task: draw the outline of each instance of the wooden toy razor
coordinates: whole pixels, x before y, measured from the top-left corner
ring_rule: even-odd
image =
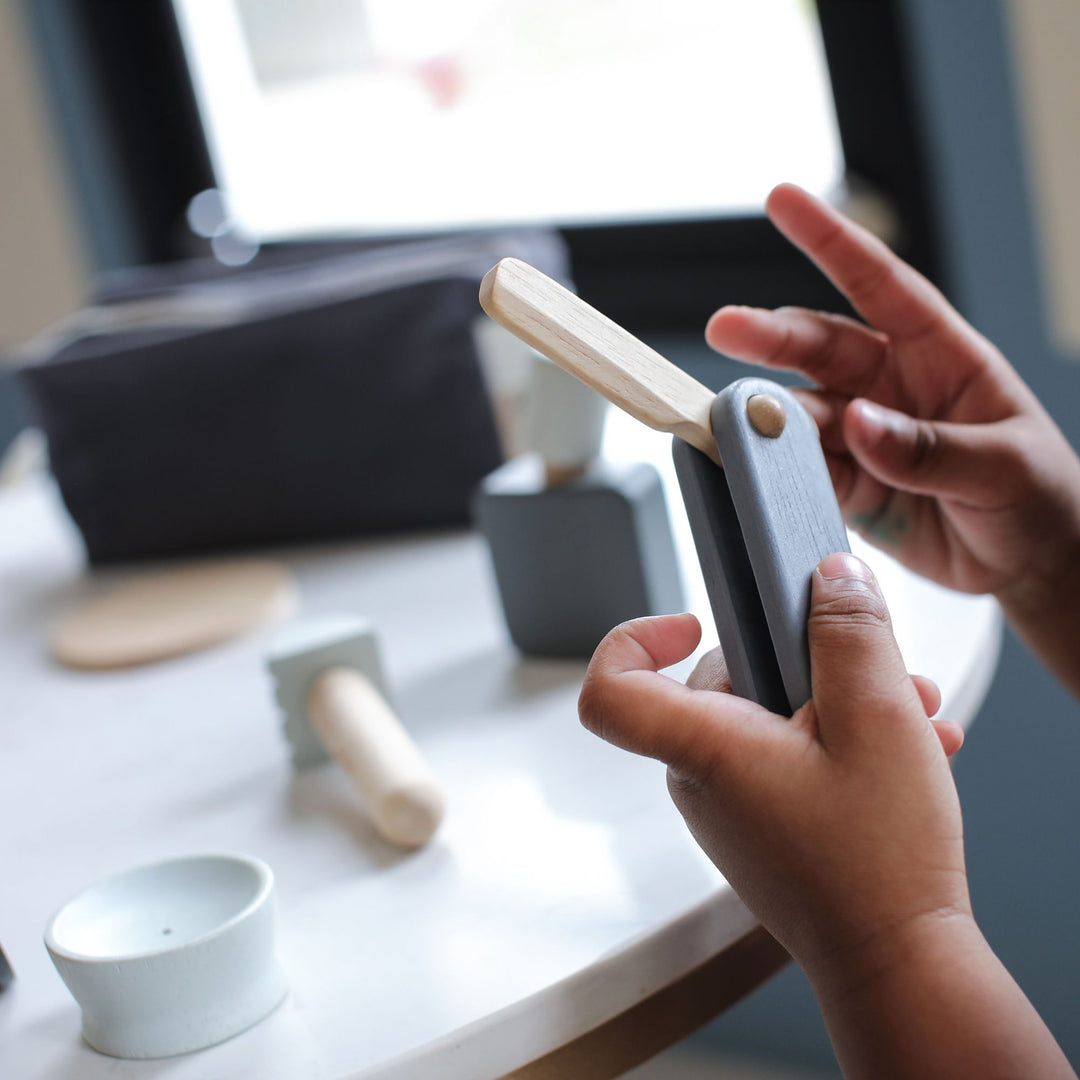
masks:
[[[849,549],[846,530],[837,504],[815,424],[797,400],[781,386],[761,378],[740,379],[716,394],[534,267],[509,257],[499,262],[483,279],[479,301],[490,317],[647,426],[673,434],[676,471],[734,692],[788,716],[811,695],[807,634],[811,573],[824,555]]]

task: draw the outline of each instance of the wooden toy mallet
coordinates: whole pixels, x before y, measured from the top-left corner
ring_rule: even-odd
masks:
[[[716,394],[546,275],[519,260],[507,258],[487,273],[480,288],[480,303],[490,317],[647,426],[673,434],[676,468],[720,639],[735,692],[788,715],[811,696],[806,634],[811,574],[821,557],[850,548],[814,422],[793,396],[778,384],[759,378],[741,379]]]
[[[276,695],[285,715],[285,733],[291,745],[294,764],[300,769],[333,758],[348,775],[377,831],[390,842],[409,848],[428,843],[444,816],[444,796],[420,751],[388,704],[373,626],[365,619],[342,615],[303,621],[283,629],[275,640],[267,663],[276,683]]]

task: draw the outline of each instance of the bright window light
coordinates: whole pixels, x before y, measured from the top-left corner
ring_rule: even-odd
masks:
[[[369,234],[520,223],[565,224],[710,217],[759,209],[771,185],[789,179],[824,195],[840,183],[843,161],[815,8],[805,0],[364,0],[174,0],[218,177],[236,223],[258,239]]]

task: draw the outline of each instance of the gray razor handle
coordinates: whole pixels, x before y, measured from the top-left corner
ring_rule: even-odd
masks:
[[[851,550],[814,422],[795,398],[779,385],[758,377],[735,382],[715,397],[711,410],[712,429],[724,468],[676,438],[674,448],[676,468],[720,640],[735,693],[751,699],[776,712],[789,715],[812,696],[807,631],[812,571],[825,555]],[[762,434],[751,419],[747,403],[756,395],[767,395],[780,404],[785,421],[776,435]]]

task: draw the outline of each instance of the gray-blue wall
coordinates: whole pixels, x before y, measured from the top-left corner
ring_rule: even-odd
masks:
[[[956,774],[965,813],[969,873],[977,916],[990,942],[1038,1008],[1076,1067],[1080,1065],[1080,711],[1014,638],[1007,639],[996,681],[958,762]],[[1042,321],[1033,226],[1001,0],[907,0],[908,27],[919,69],[924,118],[934,151],[933,173],[955,302],[967,317],[1004,350],[1058,421],[1074,446],[1080,446],[1080,360],[1062,356],[1048,343]],[[791,969],[717,1021],[698,1038],[707,1044],[826,1069],[835,1067],[813,999],[801,974]]]
[[[7,447],[11,440],[25,424],[27,420],[27,413],[22,395],[10,373],[0,372],[0,454]]]

